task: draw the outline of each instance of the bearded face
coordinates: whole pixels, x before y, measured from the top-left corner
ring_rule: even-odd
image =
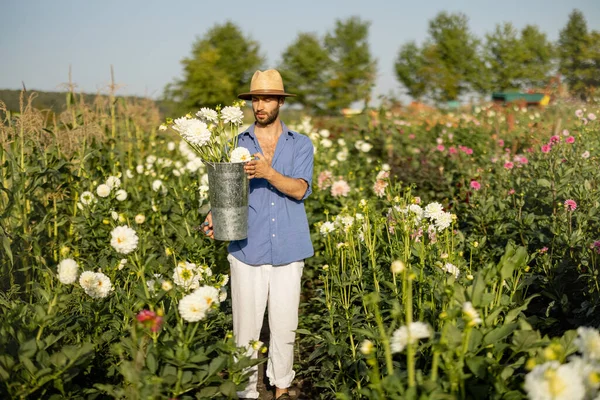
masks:
[[[278,117],[280,107],[283,103],[283,101],[280,97],[276,96],[252,96],[252,102],[253,112],[255,117],[256,123],[261,126],[267,126],[273,123]]]

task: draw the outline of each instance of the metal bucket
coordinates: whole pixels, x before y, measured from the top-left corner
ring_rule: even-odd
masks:
[[[249,184],[248,179],[243,167],[245,163],[215,163],[205,162],[209,183],[209,198],[211,207],[214,238],[217,240],[226,241],[239,240],[247,238],[248,230],[248,202]]]

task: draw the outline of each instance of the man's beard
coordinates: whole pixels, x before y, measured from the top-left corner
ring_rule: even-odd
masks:
[[[255,111],[254,113],[256,122],[260,125],[265,126],[267,126],[271,124],[278,118],[279,108],[278,106],[277,108],[270,113],[262,112],[267,114],[265,119],[261,121],[260,121],[257,116]]]

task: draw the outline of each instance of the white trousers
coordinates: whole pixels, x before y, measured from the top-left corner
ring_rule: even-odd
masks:
[[[295,262],[285,265],[261,265],[257,266],[245,264],[229,254],[228,259],[231,266],[231,291],[233,318],[233,330],[237,346],[249,346],[250,342],[259,340],[264,318],[265,309],[268,303],[268,317],[270,333],[268,348],[267,374],[271,385],[281,388],[286,388],[290,386],[295,375],[293,368],[293,361],[295,334],[298,324],[298,312],[300,296],[301,278],[304,265],[304,261]],[[258,375],[258,369],[255,365],[248,385],[243,392],[238,392],[238,396],[244,398],[259,398],[259,393],[257,389]],[[253,358],[257,358],[258,352],[250,347],[248,352]]]

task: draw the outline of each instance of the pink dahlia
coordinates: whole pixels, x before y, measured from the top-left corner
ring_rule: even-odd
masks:
[[[570,199],[569,199],[564,202],[564,204],[565,208],[569,211],[573,211],[577,208],[577,204],[574,200]]]
[[[480,190],[481,186],[479,182],[475,180],[472,180],[470,183],[470,187],[475,190],[477,191]]]
[[[331,187],[331,194],[333,197],[337,197],[342,196],[346,197],[350,191],[350,187],[346,181],[342,180],[334,181]]]

